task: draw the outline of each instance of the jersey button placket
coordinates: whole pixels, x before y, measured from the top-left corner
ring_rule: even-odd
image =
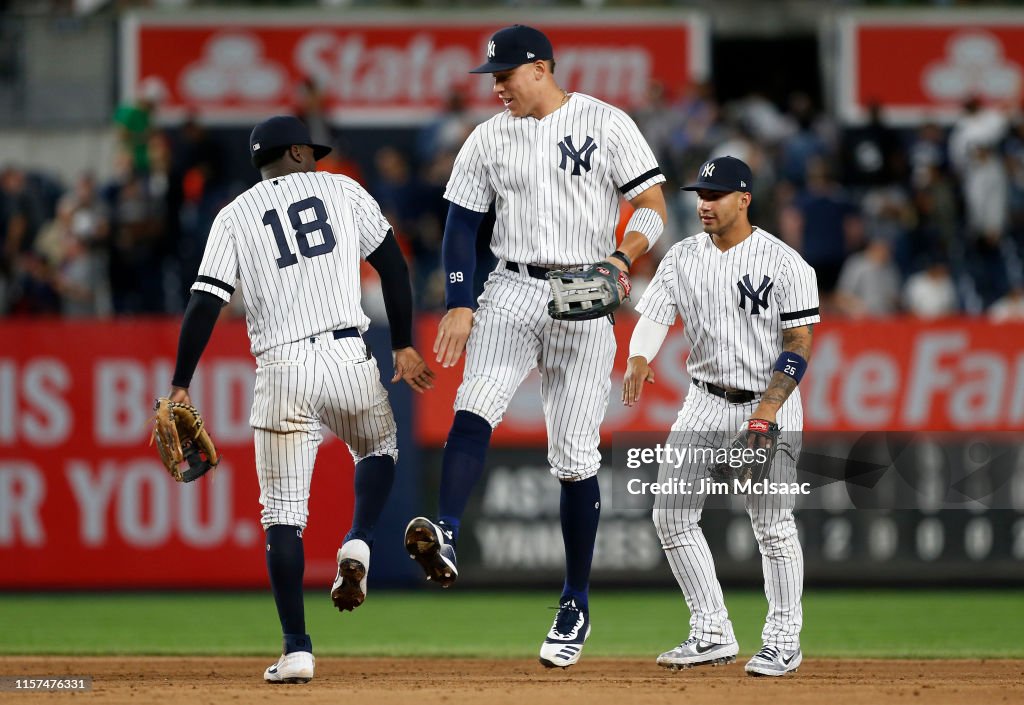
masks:
[[[547,122],[537,121],[534,133],[537,148],[536,149],[534,171],[537,177],[537,187],[538,195],[537,204],[538,229],[544,233],[544,245],[553,241],[553,220],[547,207],[550,196],[549,158]],[[545,251],[541,259],[550,259]]]

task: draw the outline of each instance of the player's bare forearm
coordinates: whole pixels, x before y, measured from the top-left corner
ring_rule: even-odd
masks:
[[[649,246],[647,238],[641,233],[635,231],[626,233],[618,247],[618,250],[624,253],[634,263],[647,252]],[[617,258],[610,258],[609,261],[620,269],[625,269],[625,264]]]
[[[630,202],[635,209],[648,208],[656,212],[661,218],[663,223],[667,223],[667,210],[662,189],[660,184],[656,184],[634,197]],[[644,234],[636,231],[627,231],[617,249],[624,253],[634,262],[648,251],[650,247],[650,243]],[[618,260],[611,261],[618,264]]]
[[[793,378],[776,370],[770,379],[768,387],[764,393],[753,417],[775,422],[778,411],[796,388],[797,384]],[[809,362],[811,355],[813,325],[806,325],[783,330],[783,351],[798,354]]]

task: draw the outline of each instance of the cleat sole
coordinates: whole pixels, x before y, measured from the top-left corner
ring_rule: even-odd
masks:
[[[440,555],[440,546],[435,537],[434,530],[426,520],[413,520],[407,529],[405,539],[406,550],[410,557],[418,563],[423,570],[428,581],[435,582],[445,588],[451,586],[457,578],[448,564]]]
[[[706,666],[715,666],[732,664],[736,662],[737,656],[729,656],[727,657],[722,657],[710,660],[684,664],[672,663],[665,663],[659,662],[658,665],[673,671],[686,670],[697,667]]]
[[[332,602],[339,611],[352,611],[364,602],[365,596],[360,586],[361,581],[366,577],[366,568],[361,562],[354,559],[343,559],[339,564],[339,570],[342,580],[341,584],[332,590],[331,595]]]

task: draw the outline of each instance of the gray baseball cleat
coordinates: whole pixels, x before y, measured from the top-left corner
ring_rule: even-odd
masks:
[[[735,662],[738,651],[738,643],[734,641],[728,644],[715,644],[702,641],[692,635],[678,646],[658,656],[656,664],[673,670],[677,670],[706,665],[716,666]]]
[[[789,651],[770,645],[764,645],[760,651],[748,661],[745,667],[746,674],[754,676],[782,676],[788,673],[797,671],[802,662],[802,653],[799,648]]]

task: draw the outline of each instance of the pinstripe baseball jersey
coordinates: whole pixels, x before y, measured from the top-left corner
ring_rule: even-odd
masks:
[[[653,153],[631,118],[618,108],[586,95],[575,92],[564,105],[542,119],[513,117],[507,110],[476,127],[460,151],[444,195],[450,202],[483,213],[495,202],[498,216],[490,246],[497,258],[526,264],[549,265],[581,265],[603,260],[615,247],[615,227],[619,219],[619,196],[630,199],[665,180]]]
[[[193,291],[204,291],[229,301],[237,283],[241,286],[252,353],[257,355],[273,347],[334,330],[354,327],[364,332],[370,323],[360,304],[360,258],[365,258],[381,244],[390,227],[373,198],[356,182],[344,176],[321,172],[295,173],[258,182],[221,210],[213,223]]]
[[[762,392],[768,387],[774,363],[783,350],[782,329],[817,323],[820,319],[817,282],[814,271],[795,250],[762,229],[756,227],[751,235],[723,253],[714,243],[711,236],[701,233],[678,242],[666,253],[651,283],[637,304],[636,311],[658,323],[672,326],[678,313],[682,318],[690,350],[686,369],[692,378],[727,388]]]

